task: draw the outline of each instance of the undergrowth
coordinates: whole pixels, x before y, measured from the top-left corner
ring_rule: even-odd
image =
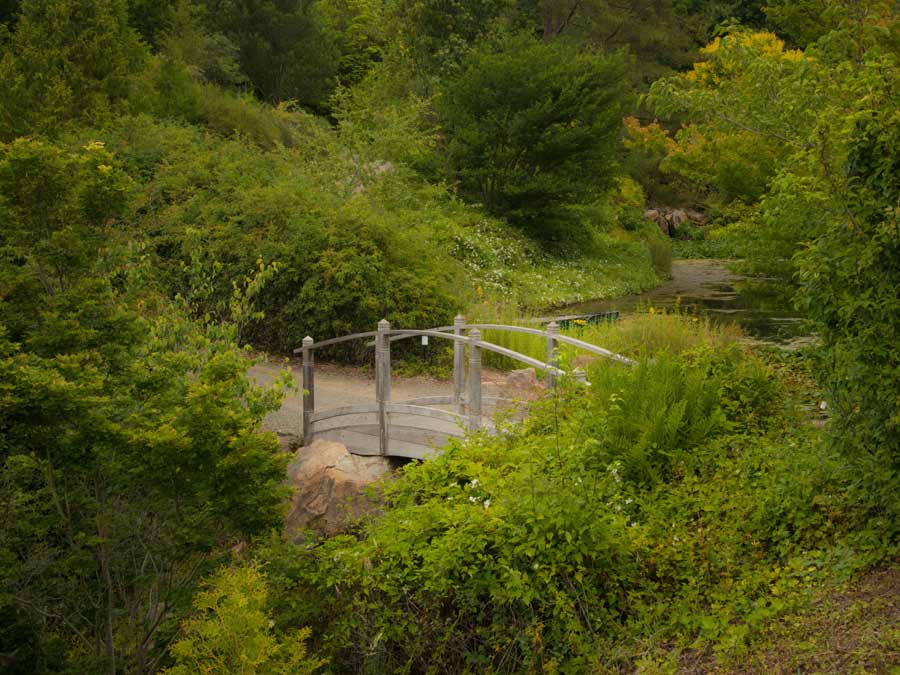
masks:
[[[348,535],[294,545],[275,538],[254,552],[267,566],[279,631],[312,627],[311,646],[339,672],[599,672],[678,672],[678,654],[697,649],[723,664],[745,656],[773,620],[804,607],[824,584],[839,581],[885,558],[863,511],[846,494],[855,477],[800,403],[809,398],[802,356],[770,363],[754,355],[729,331],[685,316],[646,314],[612,326],[584,327],[580,333],[641,360],[636,367],[587,362],[589,388],[566,381],[533,408],[529,420],[493,436],[478,434],[450,445],[439,458],[408,466],[384,488],[385,511],[361,522]]]

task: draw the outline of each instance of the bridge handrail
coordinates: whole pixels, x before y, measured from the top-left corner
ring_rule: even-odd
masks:
[[[571,345],[581,349],[627,365],[636,365],[634,360],[601,347],[567,336],[557,334],[552,337],[559,342]],[[446,326],[430,329],[431,331],[444,332],[457,328],[466,330],[476,328],[480,330],[499,330],[529,334],[547,338],[549,336],[547,331],[519,326],[496,324],[467,324],[459,326]],[[414,335],[401,334],[390,337],[391,341],[405,339]]]
[[[558,375],[565,375],[565,372],[554,366],[507,348],[480,340],[474,340],[470,337],[432,330],[401,329],[389,331],[392,336],[412,337],[421,336],[430,336],[447,339],[465,344],[474,344],[481,348],[503,355],[539,369]]]
[[[550,372],[556,375],[564,375],[565,372],[554,366],[507,348],[480,340],[476,341],[469,337],[435,330],[399,329],[389,331],[388,334],[394,338],[401,339],[419,336],[427,336],[451,340],[465,344],[475,344],[484,349],[509,357],[536,368]],[[357,339],[362,339],[377,336],[377,332],[370,331],[311,343],[308,348],[312,350]],[[304,346],[294,350],[295,354],[303,352]]]
[[[376,337],[379,333],[376,331],[368,331],[329,339],[313,343],[310,347],[310,349],[316,349],[354,340],[372,337]],[[294,354],[302,353],[305,348],[302,346],[293,350]]]

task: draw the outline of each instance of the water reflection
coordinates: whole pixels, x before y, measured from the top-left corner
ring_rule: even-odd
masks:
[[[808,328],[800,315],[791,304],[789,287],[769,281],[745,278],[729,270],[725,261],[707,260],[678,260],[673,263],[673,278],[656,288],[643,294],[622,297],[611,300],[595,300],[569,305],[555,310],[558,315],[569,315],[611,311],[629,312],[645,310],[649,307],[672,309],[678,304],[683,311],[709,316],[711,320],[738,323],[749,336],[766,341],[785,343],[793,341],[808,334]]]

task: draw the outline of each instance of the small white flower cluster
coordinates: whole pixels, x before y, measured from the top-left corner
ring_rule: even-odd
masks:
[[[470,494],[467,498],[469,502],[475,504],[480,503],[486,509],[490,507],[491,503],[490,499],[477,494]],[[471,481],[464,486],[464,489],[469,491],[477,489],[480,483],[477,478]],[[460,486],[455,483],[450,483],[448,487],[452,490],[458,489]],[[448,501],[454,501],[457,497],[451,495],[444,498]]]

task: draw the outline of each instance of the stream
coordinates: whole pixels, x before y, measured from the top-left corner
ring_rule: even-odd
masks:
[[[645,293],[605,300],[594,300],[572,304],[556,309],[557,314],[572,315],[611,311],[618,311],[624,314],[640,311],[647,311],[648,307],[671,309],[680,304],[682,310],[720,322],[732,322],[738,324],[748,336],[756,340],[790,348],[810,341],[809,330],[799,313],[794,309],[784,288],[764,281],[750,280],[729,270],[726,261],[702,259],[673,260],[671,279]]]

